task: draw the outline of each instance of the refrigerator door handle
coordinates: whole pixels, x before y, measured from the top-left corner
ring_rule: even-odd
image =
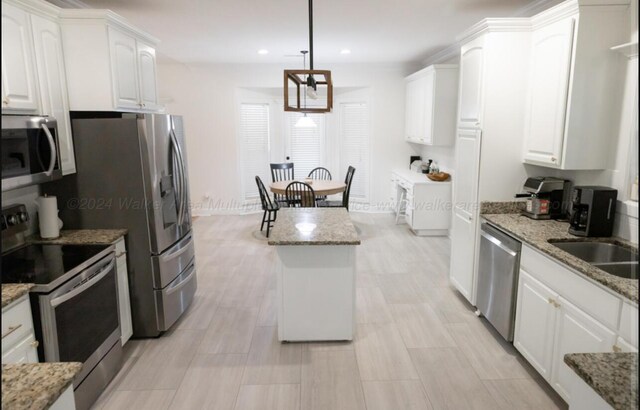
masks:
[[[181,207],[180,205],[179,225],[182,225],[186,216],[186,206],[188,206],[187,181],[186,177],[184,155],[183,157],[182,149],[179,144],[179,142],[175,133],[175,127],[172,118],[171,120],[170,131],[172,140],[175,146],[178,153],[180,172],[181,184],[180,201]]]
[[[183,221],[184,193],[184,181],[183,172],[182,157],[179,145],[176,137],[172,127],[170,133],[170,140],[173,147],[174,155],[174,165],[176,165],[174,172],[178,174],[177,177],[177,186],[178,190],[177,194],[178,200],[178,225],[182,225]]]

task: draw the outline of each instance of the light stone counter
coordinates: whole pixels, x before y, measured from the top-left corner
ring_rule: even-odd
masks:
[[[350,218],[347,210],[343,208],[283,208],[278,211],[277,218],[267,244],[280,246],[287,245],[360,245],[360,240],[358,234]]]
[[[1,298],[2,302],[2,308],[7,306],[29,292],[35,285],[28,283],[23,284],[2,284],[1,289],[2,294]]]

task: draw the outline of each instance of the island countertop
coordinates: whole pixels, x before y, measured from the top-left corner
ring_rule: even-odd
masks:
[[[82,364],[74,362],[57,363],[38,363],[8,364],[2,365],[2,408],[14,410],[40,410],[49,408],[71,384],[82,368]]]
[[[283,208],[278,211],[277,218],[268,241],[268,245],[357,245],[361,243],[357,232],[345,208]]]

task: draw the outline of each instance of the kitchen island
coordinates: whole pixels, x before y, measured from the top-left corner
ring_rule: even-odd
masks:
[[[268,243],[277,248],[277,265],[278,337],[280,341],[332,341],[353,339],[355,318],[355,292],[356,258],[355,246],[360,245],[360,239],[346,209],[342,208],[285,208],[280,210]]]

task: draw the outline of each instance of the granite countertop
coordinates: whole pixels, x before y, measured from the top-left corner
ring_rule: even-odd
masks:
[[[80,230],[61,230],[59,238],[49,239],[43,239],[36,234],[28,237],[26,242],[33,243],[71,245],[93,245],[112,244],[119,240],[123,236],[127,234],[128,230],[126,229],[82,229]]]
[[[608,403],[616,410],[638,409],[638,353],[575,353],[564,355],[564,362],[582,379],[591,387]]]
[[[82,364],[75,362],[65,363],[42,363],[10,364],[2,365],[2,408],[14,410],[39,410],[49,408],[71,384],[82,368]]]
[[[581,240],[614,242],[620,245],[637,250],[633,244],[620,238],[587,238],[575,236],[568,233],[569,223],[553,220],[533,220],[527,217],[516,214],[481,214],[484,219],[509,233],[559,262],[618,293],[624,297],[636,303],[638,302],[638,280],[618,277],[610,274],[564,251],[547,241],[551,241]]]
[[[2,284],[1,289],[2,297],[2,309],[29,292],[31,288],[35,286],[34,284],[30,284]]]
[[[277,218],[268,241],[268,245],[359,245],[361,242],[347,210],[343,208],[283,208],[278,211]]]

